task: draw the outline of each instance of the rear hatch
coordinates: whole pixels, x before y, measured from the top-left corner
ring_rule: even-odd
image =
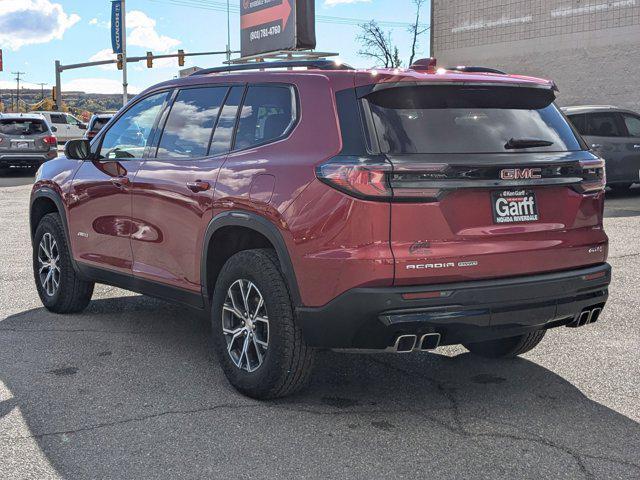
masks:
[[[23,118],[2,118],[0,121],[0,152],[16,154],[39,152],[46,152],[51,148],[46,140],[51,134],[44,120]]]
[[[372,151],[382,157],[391,194],[391,218],[390,239],[395,262],[395,285],[413,285],[515,276],[571,269],[605,262],[607,239],[602,227],[604,163],[589,151],[554,104],[555,94],[552,88],[490,85],[378,85],[363,96],[363,110]]]

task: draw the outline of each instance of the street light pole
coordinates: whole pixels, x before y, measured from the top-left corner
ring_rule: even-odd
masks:
[[[123,107],[128,103],[128,90],[127,67],[127,58],[126,35],[126,0],[122,0],[121,4],[122,6],[122,51],[123,63],[122,61],[123,69]]]

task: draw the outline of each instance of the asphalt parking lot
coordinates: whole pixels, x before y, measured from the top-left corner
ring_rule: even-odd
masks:
[[[3,238],[0,251],[0,479],[88,478],[322,478],[374,479],[381,478],[516,478],[547,479],[640,478],[640,228],[640,189],[607,198],[606,227],[611,240],[610,262],[615,269],[610,301],[599,323],[579,329],[551,330],[540,346],[519,360],[490,361],[471,356],[463,348],[449,347],[432,354],[396,356],[320,353],[311,387],[298,396],[264,404],[242,397],[229,387],[210,352],[203,319],[196,312],[106,286],[98,286],[91,306],[81,315],[55,316],[42,309],[32,282],[27,213],[30,176],[14,172],[0,179],[0,225]]]

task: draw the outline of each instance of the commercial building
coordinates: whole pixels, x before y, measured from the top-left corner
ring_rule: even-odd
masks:
[[[640,0],[432,0],[432,53],[441,65],[483,65],[521,74],[538,76],[554,79],[559,86],[561,93],[559,99],[560,105],[591,104],[610,104],[640,110]]]

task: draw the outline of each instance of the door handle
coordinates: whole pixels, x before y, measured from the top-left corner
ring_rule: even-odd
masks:
[[[118,177],[114,177],[110,179],[110,182],[114,185],[121,188],[125,188],[129,186],[131,182],[129,178],[125,176],[120,176]]]
[[[634,147],[634,149],[640,149],[640,144],[635,144]]]
[[[197,180],[198,181],[191,182],[187,182],[186,185],[188,189],[195,193],[202,192],[206,191],[210,189],[210,185],[209,183],[205,181]]]

